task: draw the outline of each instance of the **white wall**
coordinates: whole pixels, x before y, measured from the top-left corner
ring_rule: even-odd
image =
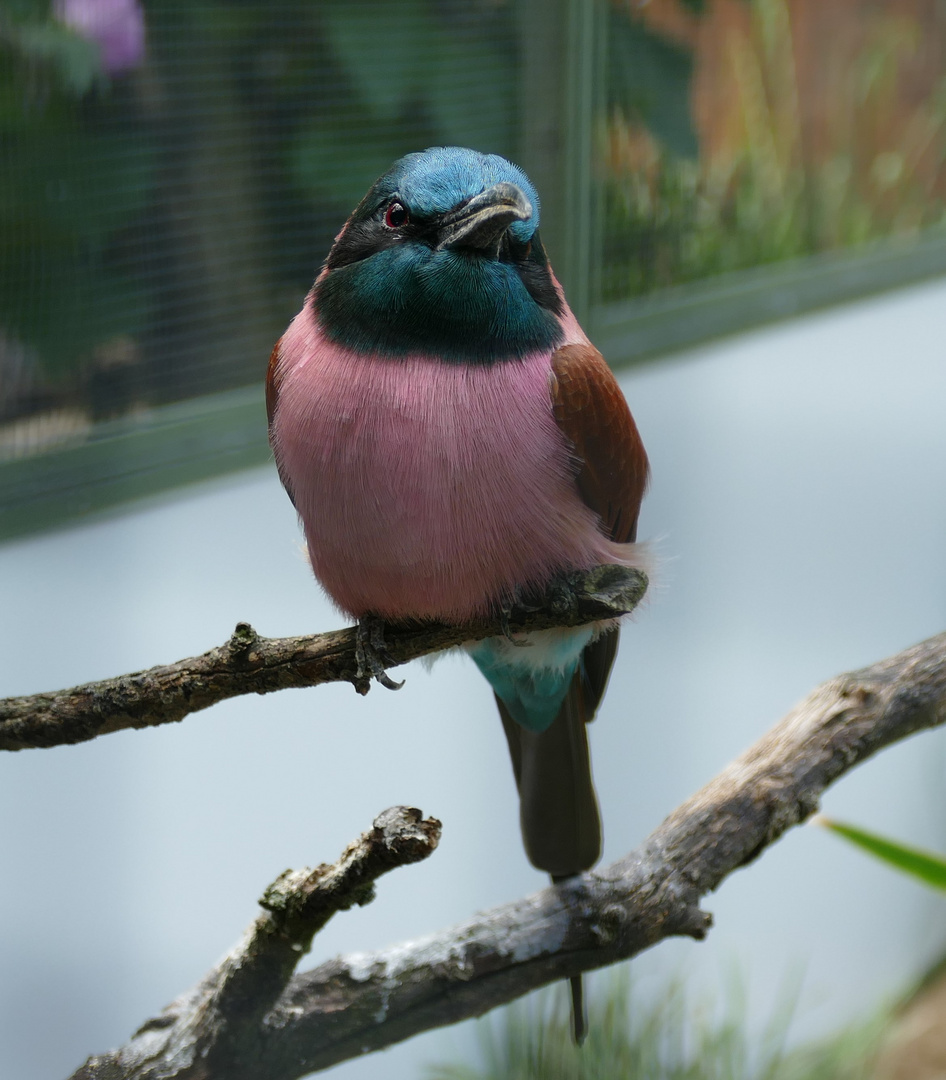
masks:
[[[413,664],[400,694],[375,688],[365,700],[341,685],[229,702],[168,728],[112,735],[83,746],[0,755],[0,1077],[36,1080],[68,1075],[88,1054],[124,1041],[138,1024],[198,978],[254,918],[256,896],[284,868],[331,859],[387,805],[408,802],[444,820],[444,842],[433,859],[385,878],[371,907],[339,916],[316,941],[310,964],[342,951],[378,947],[460,920],[477,909],[517,897],[544,883],[520,851],[513,784],[489,691],[469,662],[447,658],[429,672]],[[620,855],[823,678],[872,661],[946,628],[946,368],[942,347],[946,283],[937,282],[700,349],[621,379],[652,457],[654,480],[641,525],[665,561],[650,603],[627,629],[608,699],[593,730],[596,773],[606,822],[606,860]],[[291,507],[270,468],[184,491],[118,516],[0,547],[0,696],[52,689],[177,659],[221,643],[241,618],[271,636],[340,625],[308,575]],[[817,1033],[868,1010],[924,966],[946,938],[943,902],[812,828],[798,829],[706,901],[718,924],[706,943],[667,942],[634,964],[647,994],[671,971],[716,989],[732,961],[744,972],[761,1016],[791,971],[806,972],[797,1032]],[[932,847],[946,848],[944,736],[933,732],[891,750],[840,783],[825,802],[829,813]],[[339,1079],[418,1077],[422,1063],[469,1053],[472,1024],[339,1067]]]

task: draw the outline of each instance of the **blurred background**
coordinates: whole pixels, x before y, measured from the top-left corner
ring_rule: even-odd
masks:
[[[649,0],[285,0],[0,0],[0,696],[48,690],[178,659],[222,642],[239,619],[274,637],[341,625],[306,569],[296,518],[269,462],[261,381],[271,346],[298,308],[339,226],[374,178],[402,153],[441,143],[507,154],[527,170],[542,195],[543,237],[577,314],[617,371],[652,458],[654,480],[641,523],[662,564],[648,602],[629,628],[592,741],[609,859],[621,855],[818,682],[946,628],[946,362],[946,9],[936,0]],[[408,802],[445,821],[444,844],[432,860],[384,880],[371,907],[336,917],[306,962],[415,937],[542,885],[520,850],[512,773],[486,685],[461,658],[447,657],[429,672],[414,664],[399,695],[332,686],[227,703],[172,727],[0,759],[0,1076],[36,1080],[68,1075],[89,1054],[116,1044],[208,969],[254,916],[256,897],[283,868],[330,860],[387,805]],[[792,1038],[821,1037],[889,1003],[946,950],[945,903],[814,828],[797,830],[706,902],[718,922],[707,943],[667,942],[631,966],[644,1001],[675,976],[713,1000],[735,979],[747,987],[747,1026],[763,1026],[787,984],[801,985]],[[946,849],[946,742],[935,732],[893,749],[840,783],[825,805],[832,814],[931,848]],[[337,1068],[339,1077],[421,1077],[427,1063],[475,1056],[475,1022]]]

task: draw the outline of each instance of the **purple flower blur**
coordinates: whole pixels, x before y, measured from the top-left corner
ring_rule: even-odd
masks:
[[[102,67],[108,74],[115,75],[139,66],[144,56],[145,46],[144,12],[138,0],[54,0],[53,12],[57,19],[83,37],[99,45]]]

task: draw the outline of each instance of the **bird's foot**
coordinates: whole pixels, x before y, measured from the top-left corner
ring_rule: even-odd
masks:
[[[499,612],[499,619],[503,637],[514,646],[519,647],[530,647],[533,643],[524,637],[517,638],[513,636],[509,621],[515,607],[520,606],[513,602],[507,600],[502,603]]]
[[[557,614],[566,615],[572,612],[577,606],[578,600],[574,572],[563,572],[552,579],[546,590],[544,601],[546,607]]]
[[[359,693],[366,694],[370,686],[370,680],[373,676],[381,685],[390,690],[399,690],[404,684],[403,680],[395,683],[388,675],[386,669],[396,663],[387,651],[384,638],[385,623],[380,617],[368,615],[359,619],[356,630],[356,664],[355,687]]]
[[[541,590],[535,588],[517,593],[514,599],[503,611],[503,617],[508,618],[514,611],[523,614],[530,614],[541,611],[550,611],[561,614],[569,614],[578,604],[578,590],[575,582],[583,580],[586,574],[580,571],[562,571],[554,576]]]

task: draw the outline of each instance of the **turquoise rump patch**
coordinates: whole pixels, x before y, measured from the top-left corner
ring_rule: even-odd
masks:
[[[535,733],[545,731],[555,720],[581,661],[581,653],[593,636],[592,628],[581,628],[569,634],[561,634],[559,638],[517,648],[503,638],[490,638],[469,647],[468,651],[484,676],[516,722]]]

